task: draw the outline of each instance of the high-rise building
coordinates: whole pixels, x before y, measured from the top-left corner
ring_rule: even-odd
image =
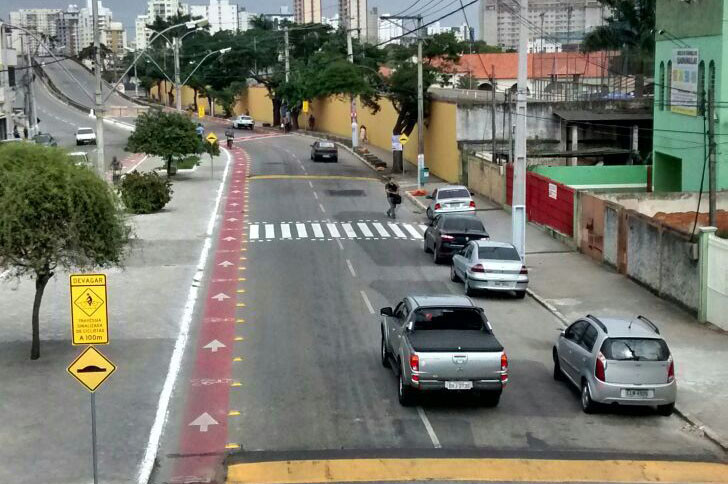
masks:
[[[252,19],[253,15],[244,8],[246,7],[240,7],[237,12],[238,18],[238,31],[243,32],[250,28],[250,23]]]
[[[209,22],[209,30],[211,34],[224,30],[230,31],[234,31],[238,30],[238,6],[235,4],[230,4],[228,0],[210,0],[209,5],[189,5],[189,13],[193,18],[198,17],[207,18]]]
[[[379,43],[391,43],[400,44],[402,39],[398,38],[403,35],[404,31],[403,20],[390,18],[390,14],[380,14],[378,37],[379,37]]]
[[[127,44],[127,40],[126,33],[121,22],[116,22],[112,21],[106,29],[104,33],[105,39],[106,40],[105,44],[112,52],[115,56],[120,58],[125,55],[125,48]]]
[[[68,56],[74,56],[78,54],[81,49],[79,23],[80,11],[77,5],[71,4],[64,10],[60,14],[56,22],[56,34],[58,41],[58,49]]]
[[[82,8],[79,13],[79,26],[80,50],[93,44],[94,40],[93,17],[92,6],[93,8],[92,0],[87,0],[86,6]],[[100,30],[100,42],[108,47],[108,40],[106,35],[112,21],[112,11],[102,5],[102,0],[97,0],[98,6],[98,26]]]
[[[367,33],[367,0],[339,0],[339,14],[342,22],[352,30],[352,36],[364,38]]]
[[[135,21],[135,49],[146,49],[148,41],[152,34],[150,30],[146,28],[146,25],[153,23],[157,17],[165,21],[177,15],[181,15],[190,14],[190,5],[182,3],[178,0],[148,0],[146,13],[142,15],[138,15]]]
[[[294,18],[296,23],[321,23],[322,13],[321,0],[294,0]]]
[[[517,49],[520,26],[522,21],[528,23],[529,39],[544,38],[553,42],[561,43],[565,46],[579,44],[587,33],[603,23],[604,17],[610,14],[598,0],[529,0],[527,20],[520,18],[520,8],[517,0],[480,0],[479,14],[480,39],[491,45],[495,45],[508,49]]]
[[[21,31],[16,29],[11,31],[11,47],[20,50],[21,46],[21,36],[24,36],[23,45],[24,48],[30,47],[31,51],[38,49],[40,40],[50,47],[50,45],[56,37],[57,31],[57,21],[61,13],[61,9],[21,9],[19,10],[10,12],[9,19],[10,24],[25,28],[33,33],[35,37],[27,35]]]
[[[367,23],[366,41],[371,44],[378,44],[379,40],[379,20],[380,20],[378,8],[374,7],[368,12]]]

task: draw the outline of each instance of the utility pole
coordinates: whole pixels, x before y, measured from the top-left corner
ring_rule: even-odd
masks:
[[[31,45],[30,38],[26,36],[27,58],[27,67],[26,71],[27,89],[27,100],[28,108],[27,112],[28,122],[28,135],[30,139],[36,134],[37,126],[37,121],[36,106],[33,88],[33,75],[34,77],[32,66]]]
[[[358,148],[358,134],[357,111],[356,97],[353,94],[350,98],[350,106],[351,128],[352,136],[351,134],[352,145],[352,149]],[[354,63],[351,22],[351,15],[350,11],[348,17],[346,20],[347,55],[349,62]]]
[[[417,123],[418,129],[418,155],[417,159],[418,165],[418,188],[422,188],[424,182],[423,175],[425,166],[424,145],[424,122],[423,118],[424,114],[423,83],[423,46],[422,23],[422,17],[418,15],[417,20],[418,46],[417,62],[418,62],[417,70],[418,78],[417,86],[418,104],[418,119]]]
[[[99,176],[103,178],[105,173],[104,144],[103,105],[102,96],[102,85],[101,70],[102,68],[100,50],[100,35],[98,17],[98,0],[92,0],[92,14],[95,56],[95,94],[94,113],[96,117],[97,171]]]
[[[496,97],[495,74],[494,65],[491,65],[491,74],[490,78],[491,88],[491,113],[492,145],[492,161],[494,164],[497,160],[496,159]]]
[[[6,123],[6,130],[4,134],[0,139],[8,139],[12,137],[12,130],[10,127],[10,123],[13,118],[12,115],[12,104],[10,95],[11,93],[9,83],[9,74],[7,66],[7,54],[5,48],[6,34],[6,29],[4,24],[0,21],[0,64],[2,64],[2,69],[0,72],[0,84],[4,92],[4,97],[5,101],[3,105],[4,106]]]
[[[175,82],[176,110],[180,112],[182,108],[181,103],[181,94],[180,71],[180,60],[179,56],[180,44],[180,39],[177,37],[173,37],[174,62],[175,76]]]
[[[513,243],[521,256],[521,260],[525,261],[526,184],[527,148],[526,142],[527,138],[526,112],[527,104],[527,56],[528,28],[526,22],[521,22],[519,31],[517,88],[516,109],[515,156],[512,202],[512,225]],[[520,16],[524,19],[528,19],[528,0],[520,0]]]
[[[709,225],[713,227],[717,227],[716,210],[716,191],[717,187],[716,168],[715,113],[715,94],[712,81],[708,90],[708,123],[709,153]]]
[[[285,50],[284,54],[285,66],[285,82],[288,83],[289,81],[289,42],[289,30],[287,24],[284,28],[284,46]]]
[[[139,83],[139,79],[137,75],[137,66],[135,62],[134,64],[134,68],[135,88],[135,97],[138,98],[139,98],[139,93],[138,89]]]

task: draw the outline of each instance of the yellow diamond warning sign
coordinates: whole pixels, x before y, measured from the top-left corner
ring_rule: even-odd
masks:
[[[108,331],[106,280],[105,274],[76,274],[70,276],[71,307],[72,323],[72,345],[109,344]]]
[[[92,346],[89,346],[68,367],[67,371],[90,391],[94,392],[116,369],[115,365],[102,354]]]

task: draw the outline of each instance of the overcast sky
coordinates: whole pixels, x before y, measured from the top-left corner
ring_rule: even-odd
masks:
[[[104,0],[103,5],[112,10],[114,20],[123,22],[129,36],[129,40],[133,39],[135,17],[146,10],[147,0]],[[81,7],[85,6],[85,0],[0,0],[0,17],[7,20],[10,11],[22,8],[64,8],[70,3],[74,3]],[[457,8],[460,4],[460,0],[419,0],[412,9],[404,13],[409,15],[424,12],[426,22],[434,19]],[[231,0],[230,3],[236,3],[251,12],[258,13],[271,13],[279,11],[279,7],[285,5],[289,6],[291,13],[293,0]],[[397,13],[401,10],[413,4],[416,0],[368,0],[368,7],[378,7],[381,13]],[[338,10],[338,0],[322,0],[323,10],[323,15],[327,17],[333,17]],[[477,30],[477,2],[466,9],[470,25]],[[461,11],[442,21],[442,25],[460,25],[465,20]],[[206,4],[209,0],[190,0],[189,4]],[[463,0],[464,5],[472,0]]]

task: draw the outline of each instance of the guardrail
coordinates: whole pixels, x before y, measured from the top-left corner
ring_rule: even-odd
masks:
[[[90,113],[92,108],[77,102],[70,98],[61,91],[57,87],[46,73],[37,62],[33,59],[32,63],[34,71],[54,95],[67,104],[88,114]]]

